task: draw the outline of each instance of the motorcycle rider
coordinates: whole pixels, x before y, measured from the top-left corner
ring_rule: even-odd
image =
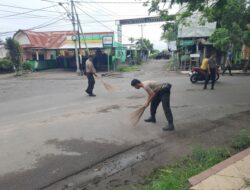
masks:
[[[203,71],[207,72],[208,68],[208,58],[204,57],[206,58],[203,58],[202,63],[200,67]]]
[[[202,89],[207,89],[207,85],[209,80],[211,79],[212,83],[211,86],[211,90],[215,89],[214,88],[215,81],[216,77],[216,66],[217,68],[216,59],[216,54],[214,54],[216,53],[212,54],[208,60],[208,67],[206,76],[206,80],[204,84],[204,88]]]

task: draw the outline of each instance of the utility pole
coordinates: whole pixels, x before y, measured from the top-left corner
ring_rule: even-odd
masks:
[[[141,61],[143,58],[143,50],[142,52],[143,46],[143,29],[144,25],[142,24],[140,25],[141,29],[141,48],[140,55]]]
[[[78,55],[79,57],[77,43],[77,38],[80,38],[78,37],[77,36],[76,29],[76,25],[74,13],[74,2],[75,1],[71,0],[71,15],[72,19],[73,31],[75,39],[74,38],[75,50],[75,55],[77,70],[76,72],[79,74],[80,74],[80,69]]]

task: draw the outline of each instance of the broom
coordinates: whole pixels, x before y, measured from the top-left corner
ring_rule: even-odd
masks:
[[[113,92],[114,91],[114,87],[111,85],[105,82],[101,79],[101,81],[103,85],[108,92]]]
[[[137,125],[140,119],[144,112],[147,107],[145,106],[142,107],[131,113],[130,118],[132,125],[135,126]]]
[[[113,92],[114,91],[114,87],[111,85],[103,81],[102,77],[98,75],[96,75],[97,79],[99,79],[103,85],[105,89],[109,92]]]

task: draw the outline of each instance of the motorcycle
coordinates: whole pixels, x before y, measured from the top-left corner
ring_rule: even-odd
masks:
[[[190,77],[190,81],[193,83],[195,83],[199,81],[205,81],[206,77],[206,71],[205,71],[198,67],[193,67],[191,72],[189,73]],[[216,77],[215,81],[217,81],[220,77],[219,69],[217,66],[216,73]]]

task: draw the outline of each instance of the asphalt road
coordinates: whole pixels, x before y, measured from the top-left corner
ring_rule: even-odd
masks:
[[[142,120],[136,128],[130,124],[129,114],[145,102],[146,95],[144,91],[131,88],[130,83],[131,79],[136,78],[143,80],[155,80],[173,83],[171,102],[177,131],[185,123],[219,119],[227,115],[243,111],[250,110],[250,80],[249,76],[236,75],[232,77],[224,75],[215,86],[215,90],[202,90],[202,84],[191,84],[188,77],[174,72],[166,72],[166,64],[162,60],[142,66],[140,71],[104,78],[104,80],[117,88],[113,93],[106,92],[101,83],[97,80],[95,90],[96,98],[88,97],[84,92],[87,83],[86,79],[70,72],[50,71],[35,73],[20,78],[8,77],[0,77],[0,189],[9,190],[26,190],[41,189],[54,182],[85,169],[114,155],[149,140],[169,135],[170,132],[164,132],[160,129],[166,124],[165,118],[161,106],[157,114],[157,124],[145,124]],[[150,114],[148,109],[142,117],[146,117]]]

